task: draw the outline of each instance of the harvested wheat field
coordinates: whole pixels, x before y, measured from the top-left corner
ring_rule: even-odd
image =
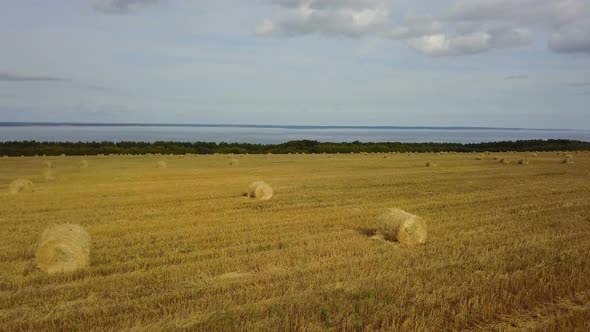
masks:
[[[538,153],[525,168],[517,163],[505,164],[469,153],[443,154],[381,154],[285,155],[241,155],[238,167],[228,167],[227,155],[166,156],[166,170],[158,169],[160,156],[85,156],[93,172],[78,170],[82,157],[59,157],[56,181],[45,181],[43,157],[1,158],[0,166],[0,331],[78,330],[221,331],[405,331],[502,330],[583,331],[590,329],[590,152],[576,154],[574,164],[562,164],[563,157],[552,153]],[[60,224],[79,225],[86,234],[82,236],[80,269],[58,269],[50,274],[38,267],[36,255],[45,230]],[[378,229],[382,212],[395,206],[427,224],[427,241],[411,248],[394,241],[376,240],[368,229]],[[273,198],[265,201],[241,196],[245,189],[256,180],[272,184]],[[35,184],[33,192],[10,194],[9,185],[15,179],[29,179]],[[526,159],[531,153],[512,153],[510,160]],[[428,161],[438,167],[423,167]]]

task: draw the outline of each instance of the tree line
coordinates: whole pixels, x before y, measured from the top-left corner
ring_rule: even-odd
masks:
[[[0,156],[29,156],[42,155],[53,156],[65,154],[71,155],[128,154],[136,155],[151,154],[254,154],[321,153],[402,152],[470,152],[533,151],[563,151],[590,150],[590,142],[556,139],[548,140],[526,140],[463,144],[459,143],[412,143],[390,142],[347,142],[339,143],[321,142],[310,140],[299,140],[278,144],[225,143],[203,142],[173,142],[169,141],[147,142],[57,142],[18,141],[0,142]]]

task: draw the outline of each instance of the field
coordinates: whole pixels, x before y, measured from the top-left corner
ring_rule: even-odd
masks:
[[[590,152],[573,153],[573,164],[560,163],[564,157],[552,152],[530,157],[528,153],[496,153],[512,161],[505,165],[489,156],[476,161],[477,154],[422,154],[256,155],[233,156],[240,164],[231,166],[229,156],[125,156],[0,158],[0,331],[80,330],[315,331],[406,331],[497,330],[586,331],[590,329]],[[68,274],[48,275],[36,268],[35,255],[41,231],[57,223],[81,224],[93,238],[89,268]],[[398,207],[425,218],[429,228],[429,243],[415,248],[404,248],[398,243],[372,239],[363,230],[378,226],[376,218],[387,207]],[[275,189],[273,200],[262,202],[242,197],[250,182],[263,179]],[[8,194],[10,181],[24,177],[34,181],[34,193]],[[43,172],[45,160],[53,161],[55,180],[45,180]],[[528,157],[529,165],[515,163],[524,156]],[[88,168],[77,167],[82,158],[88,161]],[[168,168],[156,168],[159,160],[165,160]],[[437,165],[425,167],[427,160]]]

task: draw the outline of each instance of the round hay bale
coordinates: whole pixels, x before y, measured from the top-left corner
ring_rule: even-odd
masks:
[[[536,153],[531,153],[530,156],[533,157],[538,157],[538,154]]]
[[[43,165],[47,168],[53,168],[53,166],[54,166],[52,161],[47,161],[47,160],[43,162]]]
[[[500,161],[500,163],[505,164],[510,164],[510,161],[506,158],[501,158]]]
[[[529,161],[525,159],[520,159],[519,161],[518,159],[518,164],[524,165],[528,165],[529,163]]]
[[[55,176],[54,172],[50,169],[45,169],[43,172],[43,177],[47,182],[55,180]]]
[[[78,167],[81,168],[87,168],[89,164],[87,160],[82,160],[78,163]]]
[[[264,201],[269,200],[271,199],[274,193],[272,187],[263,181],[257,181],[252,183],[251,183],[248,188],[248,197],[253,198]]]
[[[9,188],[9,193],[14,194],[26,192],[33,192],[34,187],[32,181],[25,179],[20,178],[15,180],[10,183]]]
[[[569,159],[573,159],[573,155],[569,154],[567,154],[566,153],[565,158]]]
[[[572,164],[574,163],[573,160],[574,159],[568,158],[564,158],[562,161],[562,163],[567,164]]]
[[[72,272],[89,266],[90,244],[90,236],[81,226],[70,224],[60,224],[47,229],[42,233],[39,247],[36,254],[36,259],[38,267],[43,271],[49,274]]]
[[[483,160],[483,157],[482,156],[478,156],[474,159],[479,160]]]
[[[427,229],[425,221],[421,218],[398,208],[390,208],[380,217],[381,227],[380,229],[386,238],[396,241],[407,247],[414,247],[425,243],[427,239]]]
[[[231,159],[229,163],[230,166],[235,166],[239,165],[239,161],[236,159]]]
[[[156,164],[156,167],[159,168],[167,168],[167,163],[165,161],[161,160],[162,161],[158,161]]]
[[[433,167],[437,166],[436,164],[430,161],[426,162],[425,166],[428,167]]]

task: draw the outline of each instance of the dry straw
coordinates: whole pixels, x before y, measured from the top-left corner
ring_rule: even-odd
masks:
[[[567,164],[572,164],[574,163],[572,158],[564,158],[562,161],[562,163]]]
[[[427,229],[425,221],[421,218],[398,208],[389,208],[380,218],[381,226],[380,230],[386,238],[398,242],[407,247],[414,247],[425,243],[427,239]]]
[[[53,168],[53,162],[51,161],[44,161],[43,164],[46,168]]]
[[[165,161],[161,160],[162,161],[158,161],[156,164],[156,167],[159,168],[167,168],[167,163]]]
[[[529,163],[529,161],[525,159],[520,159],[518,162],[518,164],[524,165],[528,165]]]
[[[505,164],[510,164],[510,161],[506,158],[501,158],[500,161],[500,163]]]
[[[43,177],[45,180],[46,181],[51,181],[55,180],[55,176],[54,172],[50,169],[45,169],[43,172]]]
[[[538,157],[538,154],[536,153],[531,153],[530,156],[533,157]]]
[[[47,229],[42,234],[38,250],[36,254],[36,259],[38,267],[45,272],[49,274],[73,272],[79,269],[83,269],[89,265],[90,245],[90,236],[83,228],[77,225],[69,224],[60,224]]]
[[[230,166],[235,166],[239,165],[239,161],[236,159],[231,159],[229,163]]]
[[[269,185],[263,181],[258,181],[251,183],[248,188],[248,197],[257,199],[258,200],[264,200],[262,201],[270,200],[273,196],[274,192],[271,186]]]
[[[426,162],[425,166],[428,167],[433,167],[437,166],[436,164],[430,161]]]
[[[87,160],[82,160],[78,163],[78,167],[81,168],[87,168],[89,164]]]
[[[34,188],[32,181],[31,181],[27,179],[23,179],[21,178],[22,179],[17,179],[11,182],[9,186],[9,193],[14,194],[26,192],[32,192]]]

